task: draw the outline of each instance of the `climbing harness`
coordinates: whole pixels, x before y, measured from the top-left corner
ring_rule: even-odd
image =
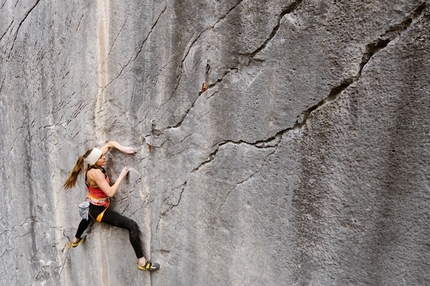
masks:
[[[105,212],[108,208],[107,206],[95,219],[89,212],[89,214],[91,217],[92,218],[96,220],[97,222],[101,222],[104,214]]]
[[[95,205],[99,206],[103,206],[108,207],[110,205],[109,198],[98,198],[93,195],[90,193],[88,193],[87,196],[87,201],[92,204]]]

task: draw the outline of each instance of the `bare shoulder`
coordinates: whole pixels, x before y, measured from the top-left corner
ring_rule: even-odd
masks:
[[[100,178],[104,179],[104,175],[102,171],[99,169],[89,169],[87,173],[87,178],[91,181],[95,181]]]

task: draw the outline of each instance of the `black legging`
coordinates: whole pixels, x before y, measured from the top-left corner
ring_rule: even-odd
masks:
[[[126,229],[129,231],[129,238],[137,258],[143,257],[143,253],[141,247],[139,233],[139,229],[137,223],[131,219],[121,215],[109,208],[103,214],[102,222],[106,223],[110,225]],[[92,220],[98,216],[106,207],[101,206],[97,206],[90,203],[89,212],[89,220],[82,219],[77,230],[75,237],[80,238],[83,233],[87,228]]]

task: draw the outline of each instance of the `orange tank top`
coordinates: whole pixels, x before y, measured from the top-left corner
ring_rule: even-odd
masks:
[[[99,206],[109,207],[109,199],[107,195],[98,187],[94,187],[88,184],[86,184],[88,191],[87,199],[88,199],[90,203]],[[105,174],[105,178],[108,184],[110,184],[110,180],[106,173],[106,172],[102,167],[101,169],[104,174]]]

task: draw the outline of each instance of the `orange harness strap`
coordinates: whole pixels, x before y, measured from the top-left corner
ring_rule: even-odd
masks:
[[[107,209],[106,207],[101,213],[97,216],[96,221],[101,222],[104,214]]]
[[[104,214],[108,207],[106,207],[95,219],[96,221],[101,222]],[[90,212],[88,213],[90,217],[94,219],[94,218],[91,214]]]

